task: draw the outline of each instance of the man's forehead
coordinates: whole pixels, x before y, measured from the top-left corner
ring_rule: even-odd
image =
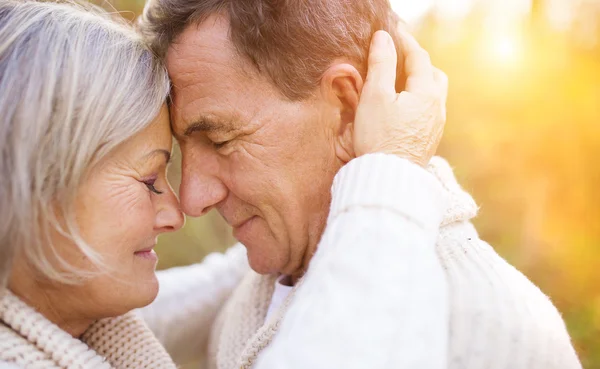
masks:
[[[244,97],[246,91],[256,88],[255,78],[245,70],[253,66],[243,65],[247,62],[238,54],[229,38],[229,23],[226,17],[218,15],[212,15],[201,23],[189,25],[175,41],[167,54],[167,66],[172,83],[172,96],[171,115],[173,128],[179,136],[187,130],[187,126],[201,122],[206,131],[215,131],[214,127],[231,127],[230,122],[220,120],[214,117],[230,116],[230,110],[239,104]]]
[[[212,16],[200,24],[193,24],[187,27],[171,46],[167,54],[167,66],[172,83],[172,99],[171,110],[172,128],[178,136],[184,136],[188,126],[201,123],[206,131],[212,131],[216,129],[217,123],[215,119],[209,119],[203,112],[207,107],[206,105],[218,102],[217,98],[211,98],[212,94],[224,88],[229,81],[220,77],[232,71],[224,69],[227,64],[233,62],[233,56],[232,48],[227,36],[228,28],[227,20],[217,16]]]
[[[221,66],[222,67],[239,64],[239,56],[229,38],[229,24],[227,19],[218,15],[213,15],[200,24],[190,24],[176,39],[170,47],[166,59],[167,66],[170,75],[173,80],[181,80],[185,82],[186,77],[194,72],[200,72]]]

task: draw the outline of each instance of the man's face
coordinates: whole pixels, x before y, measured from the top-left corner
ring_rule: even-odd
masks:
[[[215,15],[198,26],[190,25],[171,47],[166,59],[173,86],[172,127],[181,147],[183,157],[180,193],[182,208],[189,216],[201,216],[214,206],[233,228],[235,237],[247,247],[250,266],[260,274],[277,273],[299,275],[307,265],[322,234],[329,208],[331,183],[335,174],[342,164],[335,155],[333,123],[336,119],[335,109],[318,96],[299,102],[291,102],[281,95],[276,88],[245,59],[238,55],[228,37],[229,25],[227,19]]]

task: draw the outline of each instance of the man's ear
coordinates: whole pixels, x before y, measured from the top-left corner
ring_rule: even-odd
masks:
[[[341,161],[345,163],[351,161],[355,156],[353,145],[353,125],[360,96],[363,86],[363,78],[355,67],[349,64],[342,63],[330,66],[323,75],[320,86],[322,95],[334,108],[339,117],[332,128],[334,129],[335,146],[336,154]]]

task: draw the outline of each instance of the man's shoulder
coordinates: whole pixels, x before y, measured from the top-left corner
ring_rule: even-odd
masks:
[[[470,300],[477,306],[493,306],[503,302],[510,303],[514,306],[535,302],[534,308],[549,306],[553,306],[549,298],[524,274],[497,253],[491,245],[480,239],[478,233],[470,222],[464,222],[451,225],[441,229],[436,248],[439,259],[446,272],[450,292],[457,301],[461,299]],[[453,291],[457,292],[455,297]]]
[[[532,362],[531,368],[557,369],[568,368],[580,368],[570,337],[560,313],[549,298],[524,274],[505,260],[487,243],[480,239],[474,227],[468,221],[448,226],[441,230],[437,248],[438,257],[445,271],[448,287],[450,310],[450,355],[461,363],[468,358],[483,354],[488,361],[498,356],[510,361],[506,367],[520,367],[518,363],[525,361]],[[505,355],[501,351],[511,347],[518,347],[519,355]]]
[[[453,336],[459,340],[477,336],[488,343],[502,338],[520,341],[524,346],[533,341],[532,352],[540,348],[538,342],[545,342],[546,337],[554,337],[554,342],[546,342],[553,345],[570,346],[570,339],[561,315],[548,296],[543,293],[528,277],[504,259],[487,243],[481,240],[472,225],[467,222],[453,225],[441,231],[437,247],[438,256],[446,274],[448,286],[451,316],[450,326]]]

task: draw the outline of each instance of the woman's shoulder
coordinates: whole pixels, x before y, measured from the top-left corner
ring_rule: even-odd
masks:
[[[15,346],[21,346],[25,339],[0,321],[0,369],[20,369],[21,367],[14,363],[9,362],[4,360],[11,360],[11,352]]]

